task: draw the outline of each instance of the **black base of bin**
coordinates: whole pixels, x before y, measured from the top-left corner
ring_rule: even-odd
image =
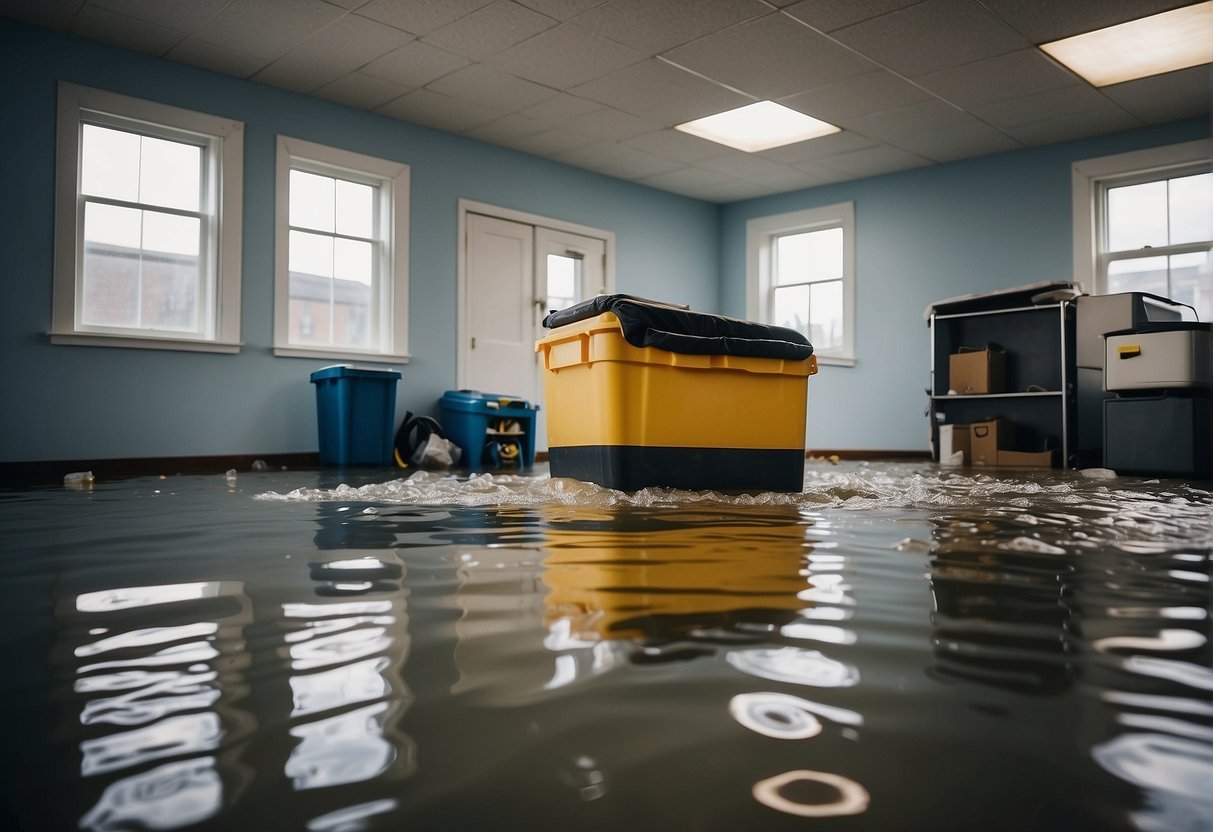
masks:
[[[805,456],[803,449],[747,449],[623,446],[573,446],[549,448],[549,466],[552,477],[567,477],[595,483],[615,490],[632,491],[647,487],[663,487],[697,490],[756,492],[762,491],[799,492],[803,487]]]

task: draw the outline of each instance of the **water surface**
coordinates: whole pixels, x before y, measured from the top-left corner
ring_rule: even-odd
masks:
[[[1179,481],[943,469],[930,465],[809,463],[803,493],[738,496],[652,489],[628,495],[543,474],[397,478],[395,472],[267,472],[225,477],[167,477],[0,494],[6,671],[0,684],[9,721],[7,807],[17,828],[40,829],[783,829],[1099,829],[1200,830],[1213,827],[1213,682],[1209,624],[1213,493]]]

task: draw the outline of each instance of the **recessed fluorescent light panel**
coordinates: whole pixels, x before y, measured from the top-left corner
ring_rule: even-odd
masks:
[[[840,128],[770,101],[764,101],[674,126],[678,130],[750,153],[799,142],[838,132]]]
[[[1041,49],[1097,87],[1105,86],[1213,62],[1213,1],[1180,8],[1042,45]]]

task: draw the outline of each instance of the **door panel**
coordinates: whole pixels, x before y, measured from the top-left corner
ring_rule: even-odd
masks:
[[[470,212],[466,214],[465,284],[461,302],[466,329],[459,345],[463,386],[480,391],[518,396],[540,405],[536,426],[536,450],[546,450],[546,414],[543,407],[541,366],[533,344],[546,333],[541,323],[550,305],[559,309],[606,290],[605,240]]]
[[[528,225],[469,213],[467,220],[467,296],[465,300],[470,332],[468,351],[466,387],[484,392],[509,394],[532,398],[535,386],[533,327],[531,323],[534,279],[533,252],[533,228]]]

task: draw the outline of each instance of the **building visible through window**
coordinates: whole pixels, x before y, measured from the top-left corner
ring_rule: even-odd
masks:
[[[279,137],[278,182],[278,245],[275,353],[281,355],[331,356],[343,355],[400,360],[407,359],[407,256],[408,166],[284,137]]]

